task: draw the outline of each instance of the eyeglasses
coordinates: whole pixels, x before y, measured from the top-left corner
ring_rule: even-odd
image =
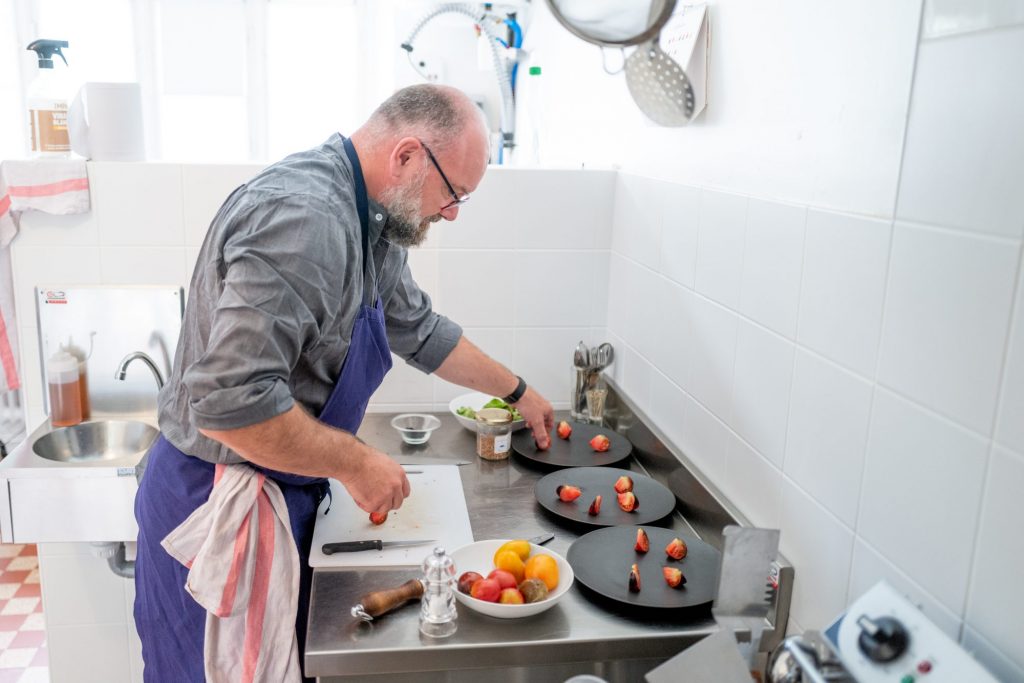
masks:
[[[441,168],[435,157],[427,145],[422,140],[418,140],[426,152],[428,157],[444,182],[453,200],[453,201],[440,208],[440,212],[452,207],[460,205],[466,202],[470,199],[470,195],[467,194],[461,197],[456,192],[454,188]]]

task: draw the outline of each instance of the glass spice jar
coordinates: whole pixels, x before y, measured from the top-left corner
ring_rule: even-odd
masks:
[[[499,408],[487,408],[476,411],[477,443],[477,454],[482,458],[488,460],[503,460],[509,456],[511,445],[511,434],[512,416],[510,411]]]

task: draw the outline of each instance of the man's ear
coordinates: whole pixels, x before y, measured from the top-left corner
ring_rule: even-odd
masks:
[[[416,137],[406,137],[399,140],[393,149],[389,159],[389,172],[392,177],[399,177],[404,173],[415,156],[420,150],[423,147]]]

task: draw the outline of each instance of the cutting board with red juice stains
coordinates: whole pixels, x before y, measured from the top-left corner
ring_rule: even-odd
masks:
[[[331,479],[331,496],[323,501],[317,514],[309,563],[314,568],[353,567],[419,566],[435,546],[441,545],[449,552],[474,541],[459,469],[451,465],[416,465],[407,469],[420,472],[408,475],[412,492],[400,509],[391,512],[383,525],[371,524],[368,513],[357,507],[347,491],[338,481]],[[321,549],[325,543],[374,539],[389,540],[435,539],[433,543],[421,545],[325,555]]]

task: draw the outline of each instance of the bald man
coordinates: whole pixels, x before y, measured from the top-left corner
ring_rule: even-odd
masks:
[[[475,390],[504,398],[522,413],[542,448],[548,445],[553,415],[550,403],[510,370],[493,360],[465,338],[459,325],[432,310],[430,298],[416,285],[407,263],[407,248],[421,243],[434,222],[454,219],[487,170],[489,143],[487,126],[477,106],[456,88],[419,84],[396,92],[349,139],[337,134],[318,147],[274,163],[228,197],[211,224],[196,264],[171,378],[158,397],[161,435],[149,452],[135,507],[139,527],[135,619],[142,642],[146,681],[202,681],[234,666],[272,667],[279,652],[238,653],[238,662],[223,659],[203,638],[208,613],[185,589],[191,563],[170,556],[161,542],[196,511],[207,515],[206,502],[223,472],[258,472],[282,493],[301,566],[296,623],[298,662],[302,656],[311,572],[307,566],[315,512],[329,488],[327,478],[337,479],[361,509],[381,514],[399,508],[411,489],[402,467],[355,436],[369,400],[391,366],[392,352],[422,371]]]

